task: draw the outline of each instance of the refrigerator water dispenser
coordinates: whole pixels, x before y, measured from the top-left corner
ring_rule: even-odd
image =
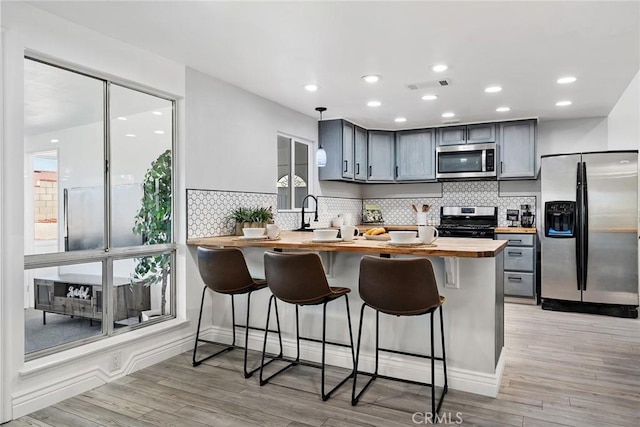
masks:
[[[553,201],[545,203],[545,236],[553,238],[568,238],[575,237],[576,213],[576,202],[570,201]]]

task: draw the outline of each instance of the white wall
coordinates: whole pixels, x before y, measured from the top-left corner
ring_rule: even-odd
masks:
[[[178,101],[178,172],[176,192],[176,238],[178,242],[178,319],[142,329],[28,362],[24,361],[24,331],[23,298],[24,198],[23,183],[24,148],[23,121],[23,87],[24,83],[23,56],[26,49],[44,54],[103,76],[110,76],[119,81],[126,81],[136,86],[150,88],[181,98],[185,92],[185,70],[183,66],[68,22],[21,2],[2,2],[3,50],[2,54],[4,95],[3,99],[2,180],[2,248],[0,252],[2,259],[1,341],[2,355],[2,421],[17,417],[102,384],[186,350],[192,346],[193,326],[189,327],[187,307],[197,307],[199,295],[190,295],[186,290],[184,278],[185,261],[184,176],[179,173],[184,170],[183,152],[184,122],[183,101]],[[123,364],[121,369],[111,370],[111,357],[119,351]]]
[[[537,142],[538,156],[550,154],[570,153],[588,151],[603,151],[607,150],[608,129],[606,117],[596,117],[592,118],[587,118],[563,120],[539,120],[538,127]]]
[[[188,114],[186,126],[186,135],[188,143],[186,180],[188,188],[275,193],[277,177],[277,133],[280,132],[314,142],[314,152],[317,138],[317,122],[314,118],[304,115],[192,69],[187,69],[186,80],[186,101]]]
[[[636,149],[640,148],[640,71],[636,75],[618,101],[608,116],[608,148],[611,150],[623,150]]]

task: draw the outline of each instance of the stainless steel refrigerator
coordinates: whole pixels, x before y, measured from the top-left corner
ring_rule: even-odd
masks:
[[[541,171],[542,220],[543,230],[541,234],[541,293],[544,308],[553,308],[554,303],[571,302],[580,312],[587,304],[600,310],[605,305],[619,305],[623,313],[604,313],[637,318],[638,293],[638,151],[605,152],[542,156]]]

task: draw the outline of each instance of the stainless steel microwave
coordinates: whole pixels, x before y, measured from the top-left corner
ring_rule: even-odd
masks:
[[[497,176],[496,171],[496,143],[488,143],[486,144],[470,144],[446,146],[440,146],[436,148],[437,160],[436,158],[437,170],[436,176],[438,179],[457,178],[494,178]]]

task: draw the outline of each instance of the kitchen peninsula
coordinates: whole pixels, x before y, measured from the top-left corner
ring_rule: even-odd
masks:
[[[445,332],[449,388],[495,397],[498,392],[504,364],[502,353],[504,336],[503,307],[503,251],[508,242],[498,240],[455,238],[439,238],[434,246],[391,246],[387,242],[359,239],[352,242],[324,243],[312,242],[312,233],[296,232],[283,232],[278,240],[256,240],[230,236],[191,239],[187,242],[194,250],[197,246],[242,248],[251,272],[255,277],[264,277],[262,261],[265,249],[318,251],[322,257],[330,286],[351,287],[350,297],[352,324],[358,325],[361,301],[358,296],[359,261],[364,254],[396,257],[411,256],[426,256],[432,261],[438,282],[440,293],[447,298],[444,308]],[[422,317],[398,318],[380,315],[380,342],[383,347],[424,354],[429,342],[427,320]],[[405,356],[380,353],[380,373],[416,380],[429,377],[427,362]],[[321,333],[320,313],[313,308],[304,308],[301,312],[301,335],[319,337]],[[294,351],[293,309],[282,304],[280,313],[286,350]],[[327,350],[327,363],[348,368],[352,366],[349,350],[340,348]],[[267,295],[258,294],[256,299],[263,298],[264,302],[252,302],[252,317],[258,322],[264,322],[267,307]],[[363,342],[360,367],[368,372],[373,370],[374,353],[372,347],[364,347],[364,343],[373,341],[369,339]],[[301,349],[303,358],[319,360],[320,350],[318,345],[310,342]],[[343,307],[327,307],[328,320],[336,322],[344,318]],[[348,343],[348,327],[337,328],[332,340]],[[365,319],[363,334],[372,334],[376,318],[369,312]],[[260,349],[262,336],[250,334],[250,348]],[[442,381],[442,373],[437,371],[437,385]],[[221,337],[226,332],[218,328]]]

